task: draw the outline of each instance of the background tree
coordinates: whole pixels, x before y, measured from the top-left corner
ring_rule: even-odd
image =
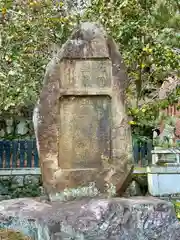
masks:
[[[73,21],[72,17],[67,15],[66,7],[60,2],[52,4],[52,1],[34,1],[22,0],[14,1],[0,0],[0,7],[1,11],[0,20],[0,89],[1,92],[0,97],[0,113],[10,112],[19,114],[21,109],[25,106],[29,107],[33,106],[37,99],[43,78],[45,68],[51,56],[52,48],[52,43],[62,44],[67,38],[73,27]]]
[[[106,29],[114,38],[119,45],[120,50],[127,66],[130,80],[130,85],[127,91],[127,94],[129,106],[129,114],[134,118],[132,122],[134,131],[138,131],[138,136],[141,130],[144,136],[145,130],[149,133],[154,125],[158,115],[160,107],[165,107],[170,103],[167,100],[162,102],[157,101],[157,90],[162,84],[166,77],[172,72],[178,75],[179,64],[180,56],[175,49],[179,47],[180,38],[179,31],[180,22],[179,5],[179,1],[173,0],[165,0],[161,1],[155,0],[116,0],[112,1],[98,0],[94,0],[89,9],[87,10],[85,18],[94,20],[95,21],[99,20],[103,24]],[[173,98],[171,95],[171,102],[177,100],[177,94]]]
[[[158,101],[157,94],[157,90],[161,85],[167,76],[171,73],[178,75],[179,61],[179,54],[177,54],[180,41],[180,16],[179,12],[180,8],[179,0],[92,0],[92,4],[87,8],[85,12],[79,12],[71,6],[60,1],[38,0],[40,1],[16,0],[0,0],[0,7],[1,11],[0,20],[0,92],[0,113],[10,112],[19,114],[20,110],[25,106],[33,106],[38,96],[42,81],[45,67],[51,56],[51,50],[50,43],[54,43],[60,45],[66,40],[75,24],[79,21],[91,20],[100,22],[111,36],[115,39],[126,63],[130,80],[130,84],[127,90],[127,99],[129,106],[129,113],[132,117],[131,123],[135,132],[136,131],[144,133],[144,129],[150,131],[157,118],[160,107],[166,107],[170,101],[177,101],[178,97],[177,92],[167,100],[162,102]]]

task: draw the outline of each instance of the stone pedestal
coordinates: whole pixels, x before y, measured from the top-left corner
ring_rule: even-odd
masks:
[[[20,232],[37,240],[62,240],[69,239],[112,240],[116,239],[127,240],[153,239],[164,240],[180,240],[180,225],[175,215],[175,212],[172,204],[163,200],[150,197],[142,198],[141,196],[128,199],[122,198],[102,199],[98,198],[94,199],[85,199],[81,201],[68,202],[64,203],[55,202],[50,205],[38,202],[31,199],[17,199],[4,201],[0,202],[0,227],[9,228],[15,230],[20,230]]]
[[[179,186],[180,178],[180,165],[176,165],[178,166],[152,166],[147,168],[148,186],[149,193],[153,196],[170,196],[174,194],[176,194],[175,195],[180,193],[180,184]]]

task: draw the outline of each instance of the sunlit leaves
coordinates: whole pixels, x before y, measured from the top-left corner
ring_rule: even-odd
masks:
[[[178,55],[173,51],[173,47],[180,48],[179,28],[180,24],[179,10],[175,0],[115,0],[111,1],[101,0],[94,0],[83,16],[78,13],[68,14],[68,9],[62,1],[40,0],[0,0],[0,92],[0,111],[12,111],[18,113],[20,108],[34,104],[38,96],[41,85],[45,67],[51,56],[49,49],[51,49],[51,43],[56,43],[60,45],[65,42],[76,22],[87,20],[101,22],[107,31],[116,41],[122,54],[127,67],[131,83],[127,92],[127,97],[136,103],[129,106],[130,115],[133,116],[133,126],[137,124],[149,126],[153,125],[154,118],[157,112],[157,106],[161,108],[163,104],[150,105],[144,106],[143,99],[149,96],[150,86],[156,89],[160,86],[169,72],[178,70],[180,61]],[[68,1],[71,5],[72,1]]]
[[[115,0],[111,1],[99,0],[94,0],[92,5],[86,13],[86,19],[90,19],[101,22],[111,36],[113,36],[117,43],[127,66],[130,80],[130,85],[128,90],[127,88],[127,96],[130,104],[129,107],[129,113],[134,119],[129,123],[133,126],[154,126],[156,118],[161,107],[167,106],[170,102],[169,100],[162,102],[156,102],[152,105],[153,99],[148,99],[148,101],[152,103],[146,105],[146,99],[153,96],[153,90],[157,95],[157,90],[166,78],[169,73],[178,71],[180,62],[179,55],[175,53],[173,49],[174,47],[178,48],[180,46],[179,31],[180,18],[179,9],[176,0],[147,0]]]
[[[55,42],[61,45],[67,38],[73,27],[72,21],[73,21],[72,17],[65,14],[65,10],[62,2],[55,4],[51,1],[40,0],[34,1],[22,0],[14,1],[0,0],[0,62],[1,60],[0,69],[0,83],[1,88],[0,101],[0,112],[7,111],[11,111],[19,113],[19,110],[24,106],[34,105],[39,93],[39,91],[43,79],[44,69],[52,54],[48,50],[50,49],[50,45]]]

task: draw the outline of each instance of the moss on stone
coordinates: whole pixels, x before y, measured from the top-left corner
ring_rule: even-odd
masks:
[[[24,235],[19,232],[16,232],[12,230],[6,229],[0,229],[0,239],[3,240],[31,240],[31,238],[26,236],[22,236]]]

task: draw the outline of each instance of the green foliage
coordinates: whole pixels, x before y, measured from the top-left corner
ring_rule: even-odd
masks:
[[[0,63],[1,61],[0,70],[0,87],[1,91],[0,100],[0,113],[6,111],[18,112],[22,107],[34,105],[37,98],[42,81],[45,68],[50,56],[50,44],[55,43],[62,44],[67,38],[73,26],[72,27],[71,17],[64,14],[65,8],[61,2],[53,6],[52,1],[32,1],[24,0],[17,3],[13,0],[12,1],[0,0],[0,7],[1,11],[0,20]]]
[[[41,196],[41,193],[40,186],[42,183],[37,182],[39,183],[31,182],[33,183],[27,182],[29,183],[23,183],[23,186],[18,185],[18,184],[13,182],[12,178],[8,177],[10,178],[5,180],[4,179],[0,179],[0,183],[1,195],[5,197],[5,198],[8,197],[8,199],[26,197],[36,197]]]
[[[162,120],[167,121],[171,120],[170,119],[164,115],[162,117],[162,114],[158,112],[161,109],[165,109],[171,104],[179,103],[178,102],[180,95],[180,88],[176,88],[168,97],[167,99],[153,101],[153,102],[147,104],[147,103],[142,104],[142,106],[138,108],[139,107],[129,107],[129,115],[133,117],[133,121],[129,121],[132,127],[133,132],[136,137],[140,136],[140,137],[144,136],[144,133],[147,132],[147,135],[150,136],[152,131],[152,128],[157,127]],[[177,107],[177,111],[179,107],[179,105],[178,104]]]
[[[178,199],[178,201],[174,200],[171,201],[174,206],[175,211],[176,213],[176,217],[177,215],[178,220],[180,220],[180,203]]]
[[[51,55],[51,44],[54,43],[60,45],[66,40],[75,24],[80,21],[97,21],[101,23],[107,31],[116,41],[121,51],[128,70],[130,81],[130,85],[127,91],[127,97],[129,101],[129,113],[133,118],[133,129],[136,129],[135,125],[149,127],[153,126],[159,109],[162,105],[169,104],[170,98],[164,102],[153,103],[153,94],[157,88],[159,88],[167,75],[171,72],[178,71],[180,57],[173,50],[173,48],[179,48],[180,38],[179,28],[180,24],[179,4],[179,0],[115,0],[111,1],[101,0],[93,0],[91,6],[88,7],[83,15],[75,15],[68,13],[67,7],[60,1],[40,0],[36,1],[20,0],[16,1],[12,0],[0,0],[0,8],[1,12],[0,19],[0,87],[1,91],[0,100],[0,113],[5,112],[19,113],[23,106],[29,106],[34,105],[39,93],[41,86],[45,67]],[[172,95],[171,102],[175,100],[179,95]],[[147,104],[147,98],[152,100],[150,104]]]
[[[147,1],[143,0],[116,0],[112,1],[94,0],[91,7],[87,10],[85,18],[101,22],[109,33],[115,39],[119,46],[128,69],[129,77],[131,81],[129,88],[127,91],[127,97],[129,100],[129,114],[134,119],[130,123],[135,134],[141,129],[149,131],[150,128],[154,126],[160,108],[167,106],[175,101],[180,96],[172,93],[170,98],[164,101],[156,101],[155,103],[153,99],[155,94],[157,95],[157,90],[161,85],[170,72],[178,71],[179,67],[180,56],[173,49],[174,47],[179,48],[179,28],[177,27],[180,23],[179,6],[177,0],[171,0],[161,1],[151,0]],[[149,104],[147,104],[147,100],[151,100]]]
[[[14,198],[29,197],[37,197],[41,195],[40,189],[38,185],[31,184],[27,184],[29,185],[25,185],[24,187],[16,187],[15,189],[11,188],[13,189],[9,192],[11,192],[11,196],[12,200]]]

